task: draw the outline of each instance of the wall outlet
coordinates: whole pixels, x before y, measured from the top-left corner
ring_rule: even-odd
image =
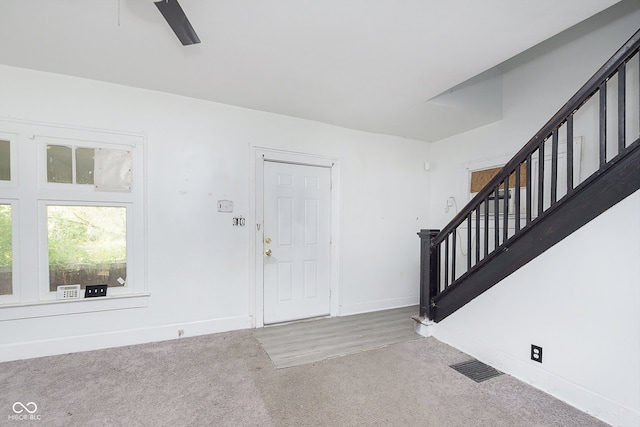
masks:
[[[532,344],[531,347],[531,360],[541,363],[542,363],[542,348],[541,346],[537,346]]]
[[[103,297],[107,295],[107,289],[108,285],[106,284],[102,284],[98,285],[87,285],[85,289],[85,298],[96,297]]]

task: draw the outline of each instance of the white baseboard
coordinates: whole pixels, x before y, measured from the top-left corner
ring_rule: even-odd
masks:
[[[352,304],[341,305],[339,315],[342,316],[365,313],[370,312],[404,307],[419,304],[419,296],[414,296],[410,297],[404,297],[381,300]]]
[[[0,362],[25,359],[101,349],[163,341],[180,338],[178,331],[183,330],[182,338],[250,328],[252,319],[248,316],[235,317],[173,324],[153,327],[125,330],[94,334],[42,340],[0,345]]]
[[[633,409],[622,406],[622,405],[553,373],[534,366],[511,355],[485,345],[479,341],[466,337],[461,340],[457,340],[453,332],[439,326],[433,330],[435,338],[513,377],[557,398],[578,409],[614,426],[627,427],[640,426],[640,413]]]

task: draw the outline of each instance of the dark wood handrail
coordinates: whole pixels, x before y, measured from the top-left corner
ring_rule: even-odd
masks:
[[[598,90],[601,84],[607,81],[623,63],[633,56],[640,46],[640,29],[578,90],[578,91],[531,139],[487,184],[437,235],[432,241],[433,245],[439,244],[463,222],[467,219],[470,214],[481,205],[483,201],[517,169],[521,163],[525,162],[528,156],[536,151],[540,145],[578,109],[592,97]]]

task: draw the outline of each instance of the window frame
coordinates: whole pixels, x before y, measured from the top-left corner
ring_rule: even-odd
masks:
[[[85,128],[22,120],[0,119],[0,138],[10,140],[11,158],[11,181],[0,182],[0,201],[12,203],[13,295],[0,296],[0,321],[27,318],[146,307],[150,296],[147,281],[146,204],[146,134]],[[47,216],[46,205],[118,206],[127,208],[127,285],[123,287],[113,287],[109,289],[106,297],[57,300],[54,292],[49,291]],[[103,148],[117,150],[131,151],[132,188],[128,191],[100,191],[90,184],[47,183],[46,145],[62,145],[85,148]]]
[[[127,252],[126,256],[127,272],[127,282],[126,286],[120,287],[108,287],[107,296],[116,296],[129,295],[133,293],[133,289],[129,286],[129,277],[130,267],[136,258],[135,253],[129,248],[133,248],[133,239],[130,232],[130,225],[133,220],[133,203],[76,202],[41,200],[38,202],[39,224],[39,230],[38,234],[39,246],[39,256],[40,278],[40,301],[56,300],[56,291],[50,291],[49,263],[48,250],[48,216],[47,207],[54,206],[120,207],[126,208],[126,215],[127,231],[126,242]]]

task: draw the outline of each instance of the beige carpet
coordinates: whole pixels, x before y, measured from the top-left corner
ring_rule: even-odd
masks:
[[[0,363],[0,426],[42,426],[51,427],[134,426],[299,427],[425,426],[443,427],[606,427],[603,423],[507,375],[476,383],[448,366],[471,358],[467,355],[432,338],[411,340],[364,352],[284,369],[276,369],[250,330],[243,330],[199,337],[189,337],[171,341],[13,362]],[[14,402],[35,402],[37,421],[21,421],[9,419]]]
[[[414,322],[410,317],[418,313],[418,305],[402,308],[342,317],[318,319],[268,327],[254,330],[254,334],[277,368],[291,367],[383,347],[393,344],[420,338],[414,331]]]

